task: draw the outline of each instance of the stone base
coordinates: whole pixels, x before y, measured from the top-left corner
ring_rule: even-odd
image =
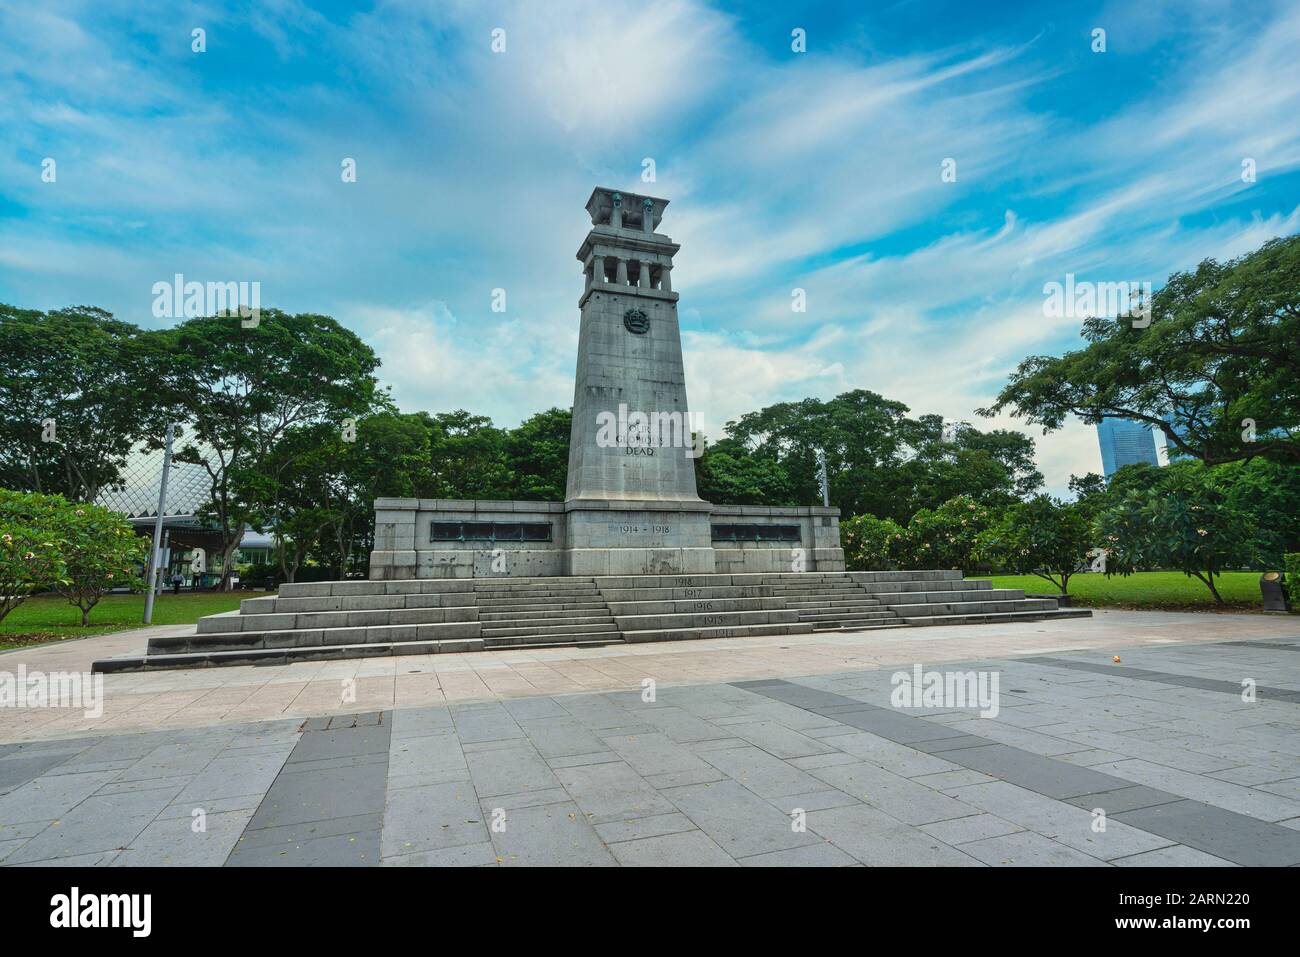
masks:
[[[825,572],[843,572],[846,566],[839,542],[838,509],[819,507],[718,506],[698,500],[573,500],[563,503],[410,499],[381,499],[376,502],[375,550],[371,554],[370,579],[380,581],[628,575],[669,575]],[[461,538],[450,541],[447,529],[460,530]],[[522,540],[523,526],[539,540]]]
[[[566,529],[565,574],[578,576],[707,574],[715,572],[714,553],[710,536],[710,505],[701,501],[663,502],[577,501],[566,502]]]

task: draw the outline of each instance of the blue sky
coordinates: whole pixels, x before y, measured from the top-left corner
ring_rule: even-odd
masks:
[[[331,314],[375,346],[397,402],[406,410],[469,408],[508,426],[544,407],[571,404],[581,272],[574,255],[589,224],[581,206],[597,183],[669,198],[662,230],[682,244],[676,268],[690,399],[714,436],[728,419],[771,402],[863,388],[984,428],[1018,423],[975,417],[1025,354],[1058,353],[1078,343],[1079,317],[1045,318],[1043,284],[1065,279],[1162,282],[1171,271],[1249,251],[1270,237],[1300,232],[1300,13],[1297,3],[705,3],[688,0],[488,3],[12,3],[0,0],[0,301],[44,309],[89,302],[151,327],[152,285],[181,271],[189,280],[261,282],[263,306]],[[1094,430],[1077,423],[1036,441],[1050,488],[1062,491],[1070,474],[1101,470]],[[342,158],[356,159],[357,182],[341,182]],[[807,312],[791,311],[792,289],[806,289]],[[507,290],[507,312],[490,310],[494,288]],[[207,52],[191,51],[192,29],[206,30]],[[807,52],[791,51],[793,29],[806,30]],[[644,158],[655,159],[656,183],[641,182]],[[57,161],[56,182],[41,181],[44,158]],[[505,29],[506,52],[491,51],[493,29]],[[1092,52],[1094,28],[1106,30],[1106,52]],[[1255,160],[1257,181],[1242,182],[1244,158]],[[944,159],[956,160],[956,182],[941,179]]]

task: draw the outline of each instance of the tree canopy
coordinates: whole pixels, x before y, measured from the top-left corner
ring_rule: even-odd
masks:
[[[1059,357],[1031,356],[1022,361],[985,416],[1007,410],[1049,430],[1058,429],[1070,414],[1094,424],[1108,415],[1146,422],[1162,431],[1172,451],[1213,464],[1262,458],[1281,463],[1300,464],[1300,235],[1271,240],[1252,253],[1223,264],[1207,258],[1194,271],[1175,273],[1152,298],[1149,325],[1126,317],[1089,317],[1081,330],[1087,346]]]

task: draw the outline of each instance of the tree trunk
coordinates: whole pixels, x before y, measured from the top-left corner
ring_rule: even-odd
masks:
[[[242,527],[240,533],[225,546],[222,558],[222,575],[220,585],[220,591],[232,591],[230,580],[233,569],[233,555],[238,548],[242,535]]]
[[[84,627],[88,626],[88,617],[90,609],[86,608],[81,608],[81,625]]]

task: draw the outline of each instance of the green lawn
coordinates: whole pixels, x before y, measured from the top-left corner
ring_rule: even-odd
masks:
[[[1126,577],[1116,576],[1109,577],[1092,573],[1075,575],[1069,579],[1068,590],[1076,606],[1174,610],[1212,610],[1216,608],[1213,597],[1202,582],[1178,572],[1141,572]],[[1262,609],[1258,572],[1228,572],[1216,578],[1216,588],[1233,611]],[[1044,579],[1031,575],[992,576],[994,587],[1020,589],[1036,594],[1054,594],[1057,589]]]
[[[90,626],[83,628],[80,624],[81,611],[60,598],[39,597],[26,600],[0,622],[0,650],[141,627],[145,595],[106,595],[90,614]],[[241,599],[256,597],[259,592],[168,594],[156,597],[152,624],[192,624],[203,616],[237,609]]]

